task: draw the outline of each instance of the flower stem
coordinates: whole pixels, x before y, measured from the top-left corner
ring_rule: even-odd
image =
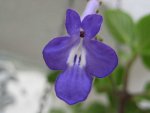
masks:
[[[118,113],[124,113],[125,111],[125,107],[126,103],[130,98],[131,97],[127,90],[128,80],[130,74],[130,70],[135,60],[136,60],[137,54],[134,54],[131,58],[131,60],[130,58],[125,67],[125,71],[124,78],[123,88],[121,92],[119,92],[119,102]]]
[[[81,20],[83,20],[85,16],[89,15],[90,14],[95,14],[99,8],[101,2],[98,1],[100,0],[89,0],[87,3],[86,7],[81,17]]]
[[[116,6],[119,10],[121,7],[122,0],[121,2],[121,0],[117,0],[116,5]]]
[[[125,72],[124,83],[123,90],[126,91],[127,89],[127,84],[128,86],[127,82],[128,83],[129,74],[131,67],[135,60],[137,56],[137,54],[134,54],[131,58],[126,65],[125,69],[126,71]]]
[[[116,90],[118,89],[116,84],[111,74],[109,77],[109,81],[110,80],[112,87],[112,89],[115,95],[116,95],[118,91]]]

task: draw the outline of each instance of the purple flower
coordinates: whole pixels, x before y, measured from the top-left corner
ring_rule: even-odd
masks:
[[[70,36],[63,36],[55,38],[46,45],[43,51],[43,56],[46,63],[49,68],[53,70],[63,70],[63,71],[59,76],[57,79],[55,86],[56,95],[61,99],[71,105],[85,100],[90,92],[92,83],[93,77],[97,77],[101,78],[105,77],[111,73],[114,69],[117,66],[118,62],[117,56],[114,50],[110,47],[101,42],[97,41],[95,38],[96,34],[99,32],[103,19],[101,15],[95,14],[88,15],[84,18],[82,22],[81,23],[80,17],[77,12],[73,11],[75,10],[68,9],[66,15],[66,28],[69,35]]]

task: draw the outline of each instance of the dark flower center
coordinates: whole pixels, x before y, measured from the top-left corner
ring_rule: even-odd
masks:
[[[85,34],[85,32],[84,31],[80,31],[80,37],[83,38],[84,38]]]

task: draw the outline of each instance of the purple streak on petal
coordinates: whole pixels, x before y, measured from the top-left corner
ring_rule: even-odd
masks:
[[[63,72],[58,78],[56,82],[55,87],[56,94],[59,98],[63,100],[67,103],[71,105],[85,100],[87,97],[90,91],[92,83],[92,78],[85,70],[80,68],[79,66],[75,65],[72,67],[68,67],[68,69]]]
[[[79,36],[80,32],[80,28],[81,24],[80,17],[76,11],[69,9],[68,9],[66,13],[66,25],[65,23],[68,34],[70,34],[72,36]]]
[[[64,70],[67,66],[66,62],[69,55],[69,53],[71,49],[74,45],[78,43],[78,40],[73,40],[73,38],[69,37],[65,36],[67,37],[59,37],[55,38],[47,44],[43,50],[43,57],[45,61],[45,62],[48,66],[50,69],[59,70]]]
[[[93,14],[86,16],[83,20],[81,25],[85,32],[85,37],[89,39],[90,39],[96,36],[96,35],[99,31],[103,20],[102,16],[97,14]]]
[[[86,66],[88,67],[86,67],[89,73],[97,77],[102,78],[108,75],[114,70],[118,63],[118,59],[116,54],[114,50],[110,47],[101,42],[99,42],[95,40],[83,40],[85,41],[84,43],[86,50],[86,61],[87,65]]]

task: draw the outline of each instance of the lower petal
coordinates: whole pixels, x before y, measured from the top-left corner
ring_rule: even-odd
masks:
[[[92,77],[83,69],[76,65],[72,66],[74,67],[68,67],[68,69],[63,72],[58,78],[55,85],[56,94],[59,98],[63,100],[67,103],[71,105],[85,100],[87,97],[90,91],[92,83]]]
[[[118,63],[118,59],[116,54],[114,50],[110,47],[101,42],[99,42],[95,40],[86,40],[84,44],[86,49],[86,67],[89,73],[97,77],[102,78],[108,75],[114,70]]]

